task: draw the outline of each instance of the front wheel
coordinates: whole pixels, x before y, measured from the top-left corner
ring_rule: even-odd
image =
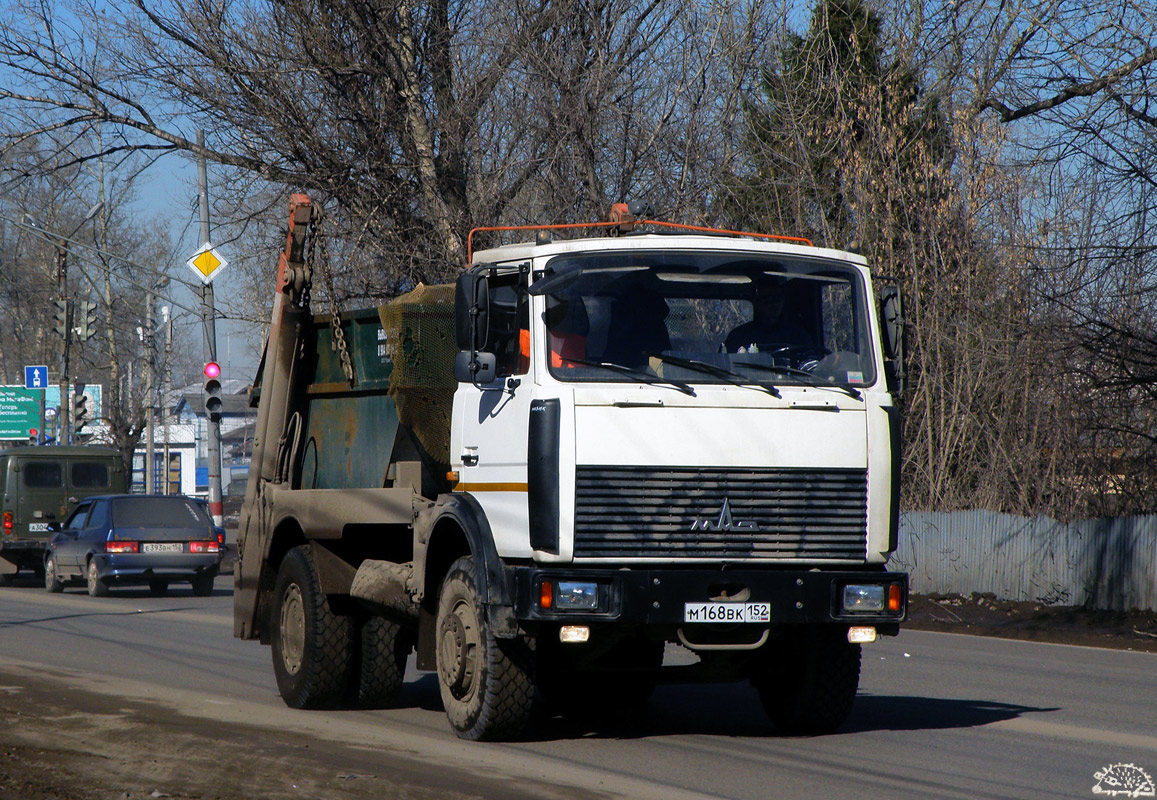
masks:
[[[807,629],[781,639],[762,661],[760,671],[752,680],[758,690],[762,704],[770,720],[784,733],[799,735],[819,735],[833,732],[844,722],[851,710],[858,688],[861,658],[861,645],[848,643],[845,628],[833,625]]]
[[[63,589],[63,583],[58,574],[54,556],[50,555],[46,560],[44,572],[45,586],[46,590],[51,593],[60,593]]]
[[[466,556],[455,561],[443,582],[438,601],[436,624],[437,644],[437,672],[441,696],[449,722],[460,738],[471,740],[497,740],[514,738],[523,733],[529,723],[534,692],[533,655],[530,644],[525,638],[498,639],[489,628],[474,576],[473,559]]]
[[[273,628],[272,657],[276,681],[283,700],[292,708],[330,708],[340,706],[351,680],[354,661],[354,630],[351,617],[333,614],[322,588],[307,544],[290,549],[282,561],[275,584],[271,620]]]

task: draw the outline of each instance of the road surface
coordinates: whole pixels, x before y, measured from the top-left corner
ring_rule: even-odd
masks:
[[[194,598],[187,587],[175,586],[165,599],[129,588],[95,600],[76,588],[55,596],[31,585],[0,590],[0,798],[101,797],[278,798],[282,797],[545,798],[737,798],[1077,798],[1106,796],[1118,776],[1133,775],[1135,797],[1147,797],[1144,779],[1157,774],[1157,655],[910,631],[865,647],[860,695],[851,717],[839,734],[815,738],[781,738],[766,722],[754,691],[744,685],[659,687],[643,717],[582,725],[559,718],[540,720],[530,741],[513,744],[462,743],[448,730],[432,675],[409,673],[398,710],[309,712],[287,709],[277,695],[267,647],[232,639],[231,578],[222,575],[211,598]],[[18,773],[58,761],[63,768],[33,780]]]

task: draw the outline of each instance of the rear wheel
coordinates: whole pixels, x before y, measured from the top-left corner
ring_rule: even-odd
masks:
[[[53,593],[60,593],[63,589],[63,583],[58,574],[54,555],[50,555],[46,558],[44,573],[45,587],[48,592]]]
[[[275,675],[280,694],[288,706],[296,708],[323,708],[340,706],[353,677],[354,629],[351,617],[335,615],[329,607],[310,554],[310,547],[306,545],[290,549],[282,562],[275,586],[271,619],[273,628],[272,656]]]
[[[443,582],[439,596],[436,625],[437,645],[437,671],[441,696],[449,722],[459,737],[470,740],[496,740],[513,738],[521,735],[529,723],[534,691],[533,652],[527,638],[498,639],[490,629],[475,581],[472,558],[466,557],[455,561]]]
[[[753,679],[768,717],[784,733],[803,735],[817,735],[833,732],[844,722],[852,708],[858,688],[861,656],[860,645],[847,643],[845,628],[838,626],[824,626],[801,631],[782,640],[762,661],[761,672]]]
[[[412,647],[412,635],[398,623],[383,617],[371,617],[360,626],[360,646],[359,671],[355,698],[357,705],[367,708],[384,708],[394,704],[403,685],[406,663]]]
[[[87,567],[86,574],[87,590],[89,595],[93,597],[103,597],[107,596],[109,592],[109,588],[100,578],[95,559],[90,559]]]
[[[163,596],[167,593],[169,586],[168,580],[153,580],[149,582],[149,590],[151,595],[155,597],[159,597]]]
[[[197,575],[191,580],[193,594],[199,597],[210,596],[213,590],[216,574]]]

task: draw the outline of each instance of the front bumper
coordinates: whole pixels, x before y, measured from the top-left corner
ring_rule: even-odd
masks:
[[[520,621],[595,624],[611,622],[650,625],[685,625],[685,604],[720,602],[768,603],[771,612],[768,625],[833,623],[878,626],[882,633],[893,633],[906,616],[908,596],[908,577],[906,573],[862,570],[817,571],[766,569],[704,569],[686,568],[605,570],[599,569],[519,567],[513,568],[514,616]],[[598,586],[598,606],[592,610],[542,609],[541,586],[544,581],[595,582]],[[844,585],[879,584],[899,587],[899,609],[849,613],[840,606]]]

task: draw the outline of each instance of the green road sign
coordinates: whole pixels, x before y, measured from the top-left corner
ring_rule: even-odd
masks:
[[[0,386],[0,439],[28,439],[31,430],[40,427],[40,390],[14,386]]]
[[[27,440],[31,429],[40,427],[40,390],[11,386],[0,386],[0,440]],[[100,419],[102,404],[102,384],[90,384],[85,387],[84,393],[91,398],[92,418],[96,420]],[[53,409],[61,407],[59,386],[51,385],[45,388],[45,404],[47,408]],[[50,423],[47,427],[50,433],[54,426]],[[65,408],[65,413],[69,413],[70,405]],[[70,400],[73,393],[70,387],[69,392]],[[90,423],[89,428],[95,423]]]

